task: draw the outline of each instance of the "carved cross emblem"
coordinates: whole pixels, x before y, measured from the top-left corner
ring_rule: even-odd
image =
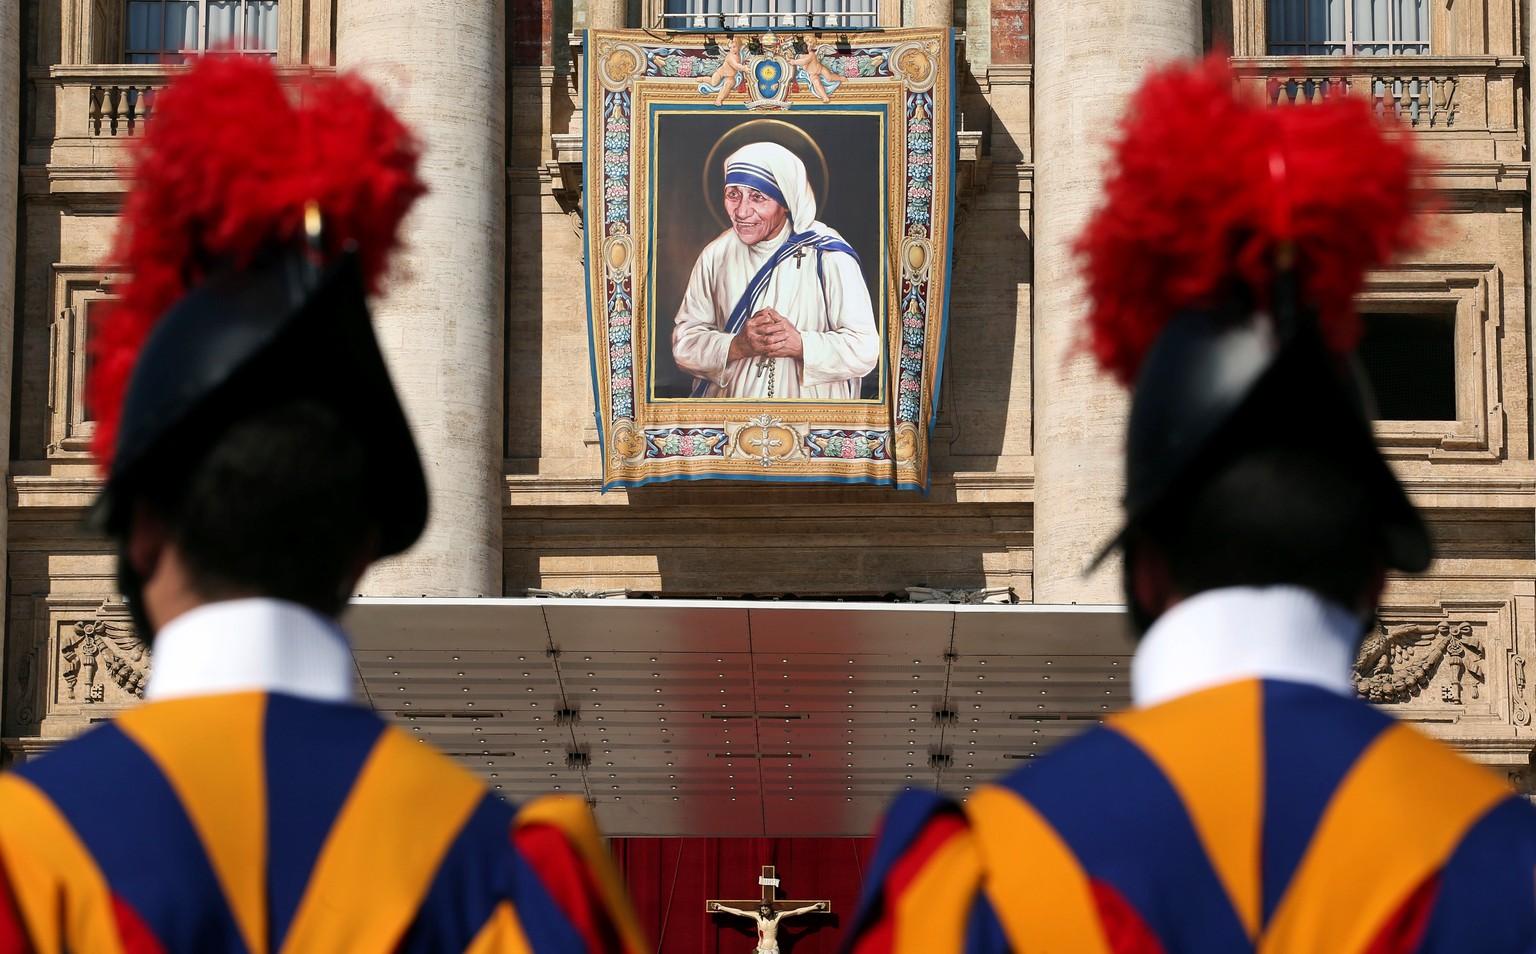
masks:
[[[771,466],[776,455],[774,451],[784,446],[784,441],[771,433],[769,429],[781,427],[782,421],[763,415],[750,421],[750,426],[758,429],[758,435],[743,434],[742,445],[749,453],[758,458],[760,464],[765,468]]]

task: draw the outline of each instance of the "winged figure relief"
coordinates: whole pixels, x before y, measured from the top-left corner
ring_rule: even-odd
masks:
[[[1407,623],[1390,626],[1379,623],[1376,631],[1367,635],[1355,665],[1355,684],[1360,695],[1374,702],[1400,702],[1411,698],[1427,685],[1441,662],[1452,639],[1453,623],[1443,622],[1437,624]]]

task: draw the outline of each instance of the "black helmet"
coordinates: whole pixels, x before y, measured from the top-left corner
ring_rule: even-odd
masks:
[[[1310,314],[1295,314],[1288,295],[1275,295],[1278,315],[1236,303],[1222,310],[1186,310],[1174,316],[1148,353],[1133,390],[1126,451],[1125,528],[1110,545],[1114,547],[1172,496],[1191,489],[1249,451],[1262,446],[1322,452],[1357,477],[1376,505],[1373,523],[1380,529],[1379,548],[1388,567],[1416,573],[1428,567],[1433,552],[1427,528],[1378,450],[1369,423],[1370,400],[1356,362],[1326,349]]]
[[[139,354],[125,397],[106,485],[91,514],[92,523],[112,534],[122,532],[127,515],[125,506],[138,479],[153,479],[164,462],[195,460],[198,448],[247,414],[297,398],[311,399],[333,410],[342,426],[362,439],[371,476],[368,505],[380,534],[379,557],[401,552],[415,542],[426,524],[428,501],[425,480],[417,449],[374,335],[356,255],[348,253],[322,270],[301,249],[274,255],[253,268],[221,274],[188,293],[160,319]]]

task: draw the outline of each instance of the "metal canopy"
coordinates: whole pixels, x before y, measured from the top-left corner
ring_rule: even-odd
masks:
[[[588,796],[604,829],[611,835],[860,835],[870,833],[883,806],[903,786],[922,786],[962,795],[973,785],[1010,770],[1128,702],[1129,639],[1124,610],[1119,606],[941,605],[710,601],[495,599],[358,599],[347,616],[362,690],[373,707],[458,758],[514,801],[555,790]]]

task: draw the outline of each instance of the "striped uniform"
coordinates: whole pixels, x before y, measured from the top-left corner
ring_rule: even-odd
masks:
[[[585,805],[577,799],[538,799],[515,811],[446,757],[360,707],[275,693],[241,692],[170,699],[147,704],[0,778],[0,952],[24,951],[144,954],[151,952],[622,952],[637,954],[645,947]]]
[[[1146,709],[1128,711],[972,797],[963,807],[926,793],[908,792],[890,811],[850,947],[854,954],[944,954],[948,952],[1185,952],[1269,952],[1273,954],[1536,951],[1536,812],[1496,777],[1366,704],[1301,682],[1249,679],[1198,691]]]

